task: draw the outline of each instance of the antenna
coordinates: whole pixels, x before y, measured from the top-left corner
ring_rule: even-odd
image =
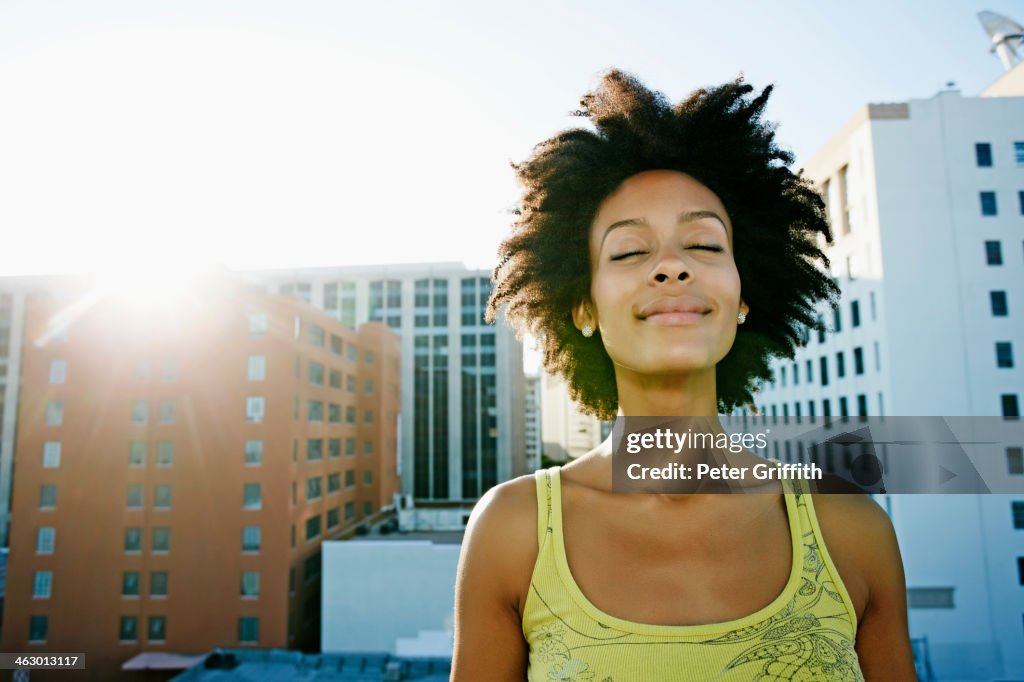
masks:
[[[978,12],[978,18],[991,41],[992,46],[990,50],[998,55],[1005,69],[1009,71],[1022,61],[1021,53],[1024,49],[1024,26],[1005,16],[989,11]]]

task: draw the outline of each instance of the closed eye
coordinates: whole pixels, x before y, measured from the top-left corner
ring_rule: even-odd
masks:
[[[719,253],[723,252],[723,248],[717,245],[701,244],[696,244],[687,248],[694,249],[705,250]]]
[[[609,259],[612,261],[617,261],[622,260],[635,255],[642,255],[648,253],[645,251],[633,251],[613,256]]]

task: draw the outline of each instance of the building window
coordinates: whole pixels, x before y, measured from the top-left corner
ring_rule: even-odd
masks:
[[[348,360],[354,362],[357,360],[357,350],[355,346],[350,343],[346,348],[346,355]]]
[[[955,588],[949,587],[933,587],[929,588],[907,588],[908,608],[913,609],[950,609],[954,608],[953,592]]]
[[[983,191],[979,193],[981,212],[981,216],[997,216],[997,205],[995,192],[991,191]]]
[[[824,319],[822,315],[817,315],[817,335],[818,343],[821,344],[825,343],[825,334]]]
[[[63,405],[62,401],[56,400],[54,401],[48,401],[46,406],[45,419],[46,425],[50,425],[57,426],[62,424],[63,420]]]
[[[35,571],[33,585],[33,599],[50,599],[52,590],[52,571],[46,570]]]
[[[345,502],[345,520],[347,521],[353,519],[355,515],[355,507],[354,502]]]
[[[1009,342],[996,342],[995,346],[996,352],[997,368],[1013,368],[1012,344]]]
[[[264,397],[247,397],[246,402],[246,420],[250,423],[261,423],[264,418]]]
[[[808,383],[813,383],[813,364],[812,360],[807,360],[805,364],[805,371]]]
[[[855,300],[851,302],[851,327],[855,328],[860,326],[860,320],[859,301]]]
[[[370,517],[373,513],[373,506],[371,502],[365,501],[363,504],[363,517]]]
[[[140,592],[140,575],[138,571],[124,571],[122,575],[122,597],[138,597]]]
[[[1001,394],[1002,417],[1020,417],[1018,397],[1016,394]]]
[[[239,624],[238,628],[239,632],[238,636],[241,643],[258,643],[259,637],[259,618],[254,616],[244,616],[239,618]]]
[[[321,327],[311,323],[309,331],[310,333],[310,342],[314,347],[325,348],[325,330]]]
[[[346,438],[345,443],[345,452],[346,456],[354,456],[356,453],[356,442],[355,438]]]
[[[308,421],[313,422],[323,422],[323,402],[310,400],[308,403]]]
[[[261,381],[265,379],[266,359],[264,355],[249,355],[248,360],[247,377],[249,381]]]
[[[328,530],[338,527],[340,524],[340,507],[335,507],[327,510],[327,519],[326,524]]]
[[[29,643],[45,643],[47,638],[48,622],[47,616],[43,615],[31,615],[29,626]]]
[[[263,453],[263,440],[247,440],[245,444],[244,457],[244,463],[249,466],[256,466],[261,465]]]
[[[368,470],[363,470],[363,486],[371,486],[373,482],[373,478],[372,471]]]
[[[843,378],[845,375],[845,364],[844,353],[840,351],[836,355],[836,365],[837,363],[836,372],[837,378]]]
[[[309,541],[319,536],[321,531],[321,518],[319,514],[318,515],[311,517],[306,520],[306,540]]]
[[[257,571],[243,571],[241,574],[240,596],[244,598],[258,598],[260,593],[260,573]]]
[[[250,527],[243,527],[242,540],[242,550],[245,552],[259,552],[261,544],[261,531],[260,527]]]
[[[156,451],[156,465],[162,467],[168,467],[173,466],[175,450],[173,441],[158,441]]]
[[[857,401],[858,417],[868,417],[868,412],[866,394],[857,394]]]
[[[815,417],[815,404],[814,400],[808,400],[808,416],[813,420]]]
[[[330,350],[333,354],[338,355],[342,355],[343,351],[343,340],[339,336],[332,334],[330,337]]]
[[[345,473],[345,488],[351,488],[355,486],[355,470],[347,470]]]
[[[793,385],[795,386],[799,385],[799,367],[798,363],[794,363],[792,368],[793,370]]]
[[[267,330],[267,318],[265,314],[261,313],[249,315],[249,334],[253,336],[261,336],[265,334]]]
[[[142,533],[141,528],[136,527],[125,528],[125,541],[124,545],[126,553],[134,553],[141,552],[142,538]]]
[[[862,347],[857,347],[853,349],[854,366],[855,374],[860,375],[864,374],[864,368],[863,351]]]
[[[341,423],[341,406],[337,404],[331,403],[328,406],[328,419],[329,423]]]
[[[369,455],[373,454],[374,449],[372,440],[364,440],[364,455]]]
[[[52,509],[56,508],[57,496],[56,484],[44,484],[40,486],[40,494],[39,509]]]
[[[323,385],[324,381],[324,365],[310,360],[309,365],[309,382],[314,385]]]
[[[132,413],[132,422],[135,424],[146,424],[148,421],[148,401],[143,399],[133,400]]]
[[[848,402],[846,397],[839,397],[840,418],[846,418],[849,416],[848,407]]]
[[[322,495],[322,478],[318,476],[316,477],[307,478],[307,484],[306,499],[309,501],[319,499]]]
[[[1014,141],[1014,146],[1015,164],[1019,167],[1024,167],[1024,142]]]
[[[356,424],[356,407],[349,405],[351,406],[346,406],[346,423],[351,424]]]
[[[160,371],[161,381],[165,383],[171,383],[177,381],[178,374],[177,361],[173,358],[166,358],[161,360],[160,365]]]
[[[1007,295],[1005,291],[990,291],[990,298],[991,314],[994,316],[1008,316],[1008,308]]]
[[[175,424],[175,404],[174,400],[162,400],[159,404],[159,414],[158,419],[160,424]]]
[[[154,494],[154,509],[169,510],[171,507],[171,499],[172,495],[171,484],[156,484]]]
[[[329,385],[331,388],[340,389],[342,381],[342,373],[338,370],[332,368],[329,372]]]
[[[1022,191],[1018,191],[1019,206],[1021,215],[1024,215],[1024,190],[1020,190]]]
[[[1013,527],[1016,529],[1024,529],[1024,501],[1012,501],[1011,507]]]
[[[260,509],[262,505],[261,500],[261,484],[257,483],[245,483],[243,490],[243,509]]]
[[[833,308],[833,332],[837,333],[840,332],[842,327],[841,322],[841,308],[836,304]]]
[[[144,505],[144,490],[142,484],[134,483],[128,485],[127,490],[127,509],[141,509]]]
[[[374,416],[373,410],[364,410],[364,423],[372,423]]]
[[[322,439],[307,439],[307,461],[320,461],[323,457],[323,443]]]
[[[152,534],[152,552],[168,552],[170,543],[170,527],[154,527]]]
[[[328,454],[329,458],[336,458],[340,457],[341,453],[341,439],[337,438],[328,439]]]
[[[149,616],[148,639],[149,643],[166,641],[166,616]]]
[[[996,240],[991,240],[989,241],[985,241],[986,261],[988,265],[1002,265],[1003,261],[1001,253],[1001,242]]]
[[[1018,475],[1024,475],[1024,448],[1019,447],[1007,447],[1006,452],[1008,471],[1009,474]]]
[[[373,379],[366,379],[364,383],[364,393],[368,394],[372,394],[374,389]]]
[[[52,359],[49,364],[49,383],[54,384],[64,384],[66,381],[66,371],[67,365],[65,360],[61,359]]]
[[[346,388],[347,392],[352,393],[357,393],[357,378],[353,375],[350,374],[346,376]]]
[[[150,574],[150,597],[165,597],[168,595],[169,579],[168,571],[152,571]]]
[[[340,483],[340,473],[335,472],[328,475],[328,493],[334,493],[339,491],[341,486]]]
[[[146,455],[147,445],[145,441],[135,440],[130,442],[129,457],[129,466],[144,466],[146,459]]]
[[[991,143],[975,143],[976,162],[978,167],[992,167]]]
[[[119,637],[120,641],[125,643],[137,641],[137,616],[120,616]]]
[[[59,468],[61,456],[61,443],[58,441],[49,441],[44,443],[43,449],[42,468]]]

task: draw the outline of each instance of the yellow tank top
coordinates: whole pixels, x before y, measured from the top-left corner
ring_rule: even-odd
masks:
[[[606,614],[593,605],[577,586],[568,566],[562,534],[559,466],[536,472],[539,550],[524,611],[523,630],[529,649],[528,681],[659,682],[710,680],[726,682],[775,681],[864,681],[855,650],[856,612],[824,544],[811,499],[804,482],[782,481],[793,550],[791,577],[775,601],[753,614],[727,622],[702,625],[673,626],[634,623]]]

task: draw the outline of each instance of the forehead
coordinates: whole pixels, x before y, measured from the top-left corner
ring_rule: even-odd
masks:
[[[598,233],[609,225],[621,220],[641,220],[651,223],[667,218],[675,224],[675,217],[684,212],[709,210],[722,217],[728,232],[731,232],[731,225],[726,211],[719,198],[707,187],[691,176],[678,171],[666,170],[652,170],[633,175],[621,183],[600,205],[592,225],[592,233]]]

